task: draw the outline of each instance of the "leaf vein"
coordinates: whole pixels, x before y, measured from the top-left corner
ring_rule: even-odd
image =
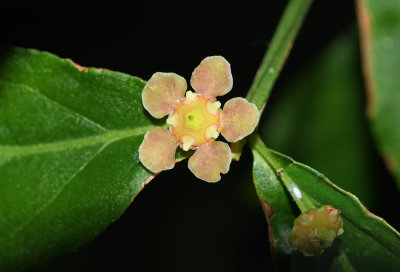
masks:
[[[52,99],[48,96],[46,95],[37,88],[34,89],[28,86],[21,84],[20,85],[26,86],[28,90],[42,97],[46,100],[52,103],[66,111],[76,116],[90,124],[98,128],[103,131],[107,131],[107,129],[102,126],[98,123],[76,111],[64,105],[57,101]],[[36,93],[35,91],[36,89]]]
[[[104,144],[87,160],[74,172],[71,176],[60,188],[51,198],[34,212],[31,217],[30,217],[23,223],[18,226],[11,232],[10,237],[12,237],[17,233],[21,231],[36,217],[50,205],[51,205],[69,183],[80,173],[85,169],[87,165],[97,157],[109,144],[113,142],[114,141],[110,141],[110,142]]]
[[[70,148],[76,148],[102,143],[106,143],[110,141],[115,141],[120,139],[143,134],[155,126],[149,125],[148,126],[136,127],[138,128],[123,130],[117,130],[109,131],[103,134],[99,135],[91,136],[69,140],[67,140],[50,143],[37,144],[24,146],[10,145],[0,145],[0,155],[5,158],[0,161],[0,167],[2,162],[6,163],[10,161],[10,158],[14,157],[18,157],[49,152],[53,152],[62,150]]]

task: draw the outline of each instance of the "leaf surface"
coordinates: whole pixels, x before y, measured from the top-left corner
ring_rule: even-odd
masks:
[[[379,207],[383,200],[376,193],[382,185],[377,169],[379,162],[375,155],[373,142],[365,115],[365,100],[358,54],[359,50],[356,29],[352,29],[340,35],[319,55],[285,84],[276,103],[271,103],[268,108],[268,113],[262,125],[261,135],[268,146],[312,166],[333,179],[338,186],[358,196],[362,202],[371,208]]]
[[[288,237],[291,231],[296,215],[296,208],[291,206],[291,199],[275,172],[268,164],[261,154],[253,150],[254,161],[253,164],[253,178],[257,194],[268,222],[268,229],[270,249],[274,263],[277,269],[285,271],[288,270],[289,266],[290,255],[292,251],[288,241]]]
[[[146,131],[154,126],[143,110],[141,103],[141,91],[146,83],[141,79],[120,73],[94,68],[83,68],[66,59],[61,59],[49,53],[19,48],[1,48],[0,53],[0,257],[0,271],[23,269],[79,247],[91,240],[122,214],[152,175],[138,161],[138,149]]]
[[[389,169],[397,179],[399,188],[400,184],[400,96],[399,87],[400,89],[400,0],[383,0],[379,1],[369,0],[357,0],[357,10],[362,41],[363,65],[368,97],[368,113],[373,131],[378,142],[382,154]]]

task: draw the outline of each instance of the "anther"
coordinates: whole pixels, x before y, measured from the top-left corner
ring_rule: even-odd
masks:
[[[173,126],[173,127],[176,126],[177,122],[176,117],[173,113],[172,115],[170,115],[168,119],[166,121],[167,124]]]
[[[214,139],[218,138],[219,134],[217,130],[217,125],[212,125],[208,127],[205,132],[205,136],[207,139],[214,138]]]
[[[193,144],[194,144],[195,140],[196,139],[192,136],[188,135],[182,135],[181,138],[182,144],[182,148],[184,151],[188,151]]]
[[[197,94],[191,91],[187,91],[186,94],[186,102],[190,102],[194,100],[195,100],[195,99],[197,96]]]
[[[221,103],[218,101],[214,102],[209,102],[206,104],[207,110],[209,113],[214,115],[219,111],[217,110],[221,107]]]

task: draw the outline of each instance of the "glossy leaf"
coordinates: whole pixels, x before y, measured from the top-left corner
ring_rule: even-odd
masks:
[[[292,157],[323,172],[335,181],[338,186],[358,196],[362,202],[371,208],[376,208],[383,202],[377,192],[382,185],[379,177],[377,168],[379,164],[374,152],[374,145],[365,115],[364,90],[362,80],[356,29],[352,30],[340,35],[319,55],[293,77],[287,80],[287,84],[279,91],[277,103],[271,103],[268,108],[268,113],[261,127],[260,133],[268,146]]]
[[[254,167],[254,180],[260,199],[269,203],[277,218],[271,217],[278,226],[272,227],[273,235],[278,239],[282,239],[275,249],[285,255],[288,251],[286,238],[280,231],[293,227],[293,223],[288,215],[293,216],[288,212],[290,201],[283,191],[288,192],[302,212],[325,205],[331,205],[341,210],[344,232],[324,254],[316,258],[309,258],[297,256],[292,263],[296,270],[301,270],[303,260],[316,261],[316,271],[383,271],[400,271],[400,234],[382,219],[372,214],[359,202],[358,198],[333,184],[322,174],[302,164],[296,162],[286,156],[266,148],[260,139],[256,136],[251,139],[250,144],[255,158]],[[276,194],[267,191],[267,186],[275,189]]]
[[[144,112],[141,101],[141,91],[146,83],[141,79],[120,73],[99,69],[81,67],[66,59],[61,59],[48,53],[18,48],[1,48],[0,53],[0,256],[0,271],[19,270],[46,260],[79,247],[92,239],[121,215],[152,175],[138,161],[138,149],[144,135],[153,125]]]
[[[400,0],[383,0],[379,1],[371,0],[357,0],[357,7],[359,23],[361,32],[364,73],[368,97],[368,113],[374,133],[389,170],[395,175],[400,186],[400,80]]]
[[[253,177],[254,183],[259,200],[268,222],[268,229],[270,248],[275,265],[278,270],[288,270],[290,255],[292,251],[288,241],[288,237],[292,229],[293,223],[296,217],[296,210],[292,207],[290,195],[287,192],[273,169],[268,164],[266,160],[257,152],[253,151],[254,160],[253,165]]]

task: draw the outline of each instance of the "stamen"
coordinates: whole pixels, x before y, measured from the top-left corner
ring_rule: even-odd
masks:
[[[210,113],[214,115],[216,114],[218,110],[221,106],[221,103],[218,101],[214,102],[209,102],[206,104],[207,110]]]
[[[170,115],[168,119],[166,121],[167,124],[172,126],[175,127],[177,123],[176,117],[175,114],[171,114],[173,115]]]
[[[175,120],[171,119],[166,123],[170,124],[175,123],[170,132],[178,138],[181,143],[181,147],[187,150],[194,147],[197,147],[209,142],[212,138],[216,138],[219,136],[220,118],[219,108],[220,104],[219,102],[214,102],[208,98],[194,93],[190,91],[186,91],[186,98],[182,100],[174,110]],[[185,139],[184,135],[193,137],[185,140],[187,142],[185,145],[183,139]],[[211,114],[208,108],[209,106],[215,114]],[[172,115],[168,116],[172,118]]]
[[[219,134],[217,130],[217,125],[212,125],[208,127],[205,132],[205,137],[209,139],[210,138],[214,138],[214,139],[218,138]]]
[[[197,94],[191,91],[187,91],[186,94],[186,102],[190,102],[194,100],[195,100],[195,99],[197,96]]]
[[[182,144],[182,148],[184,151],[188,151],[193,144],[194,144],[195,140],[196,139],[192,136],[188,135],[182,135],[181,138]]]

